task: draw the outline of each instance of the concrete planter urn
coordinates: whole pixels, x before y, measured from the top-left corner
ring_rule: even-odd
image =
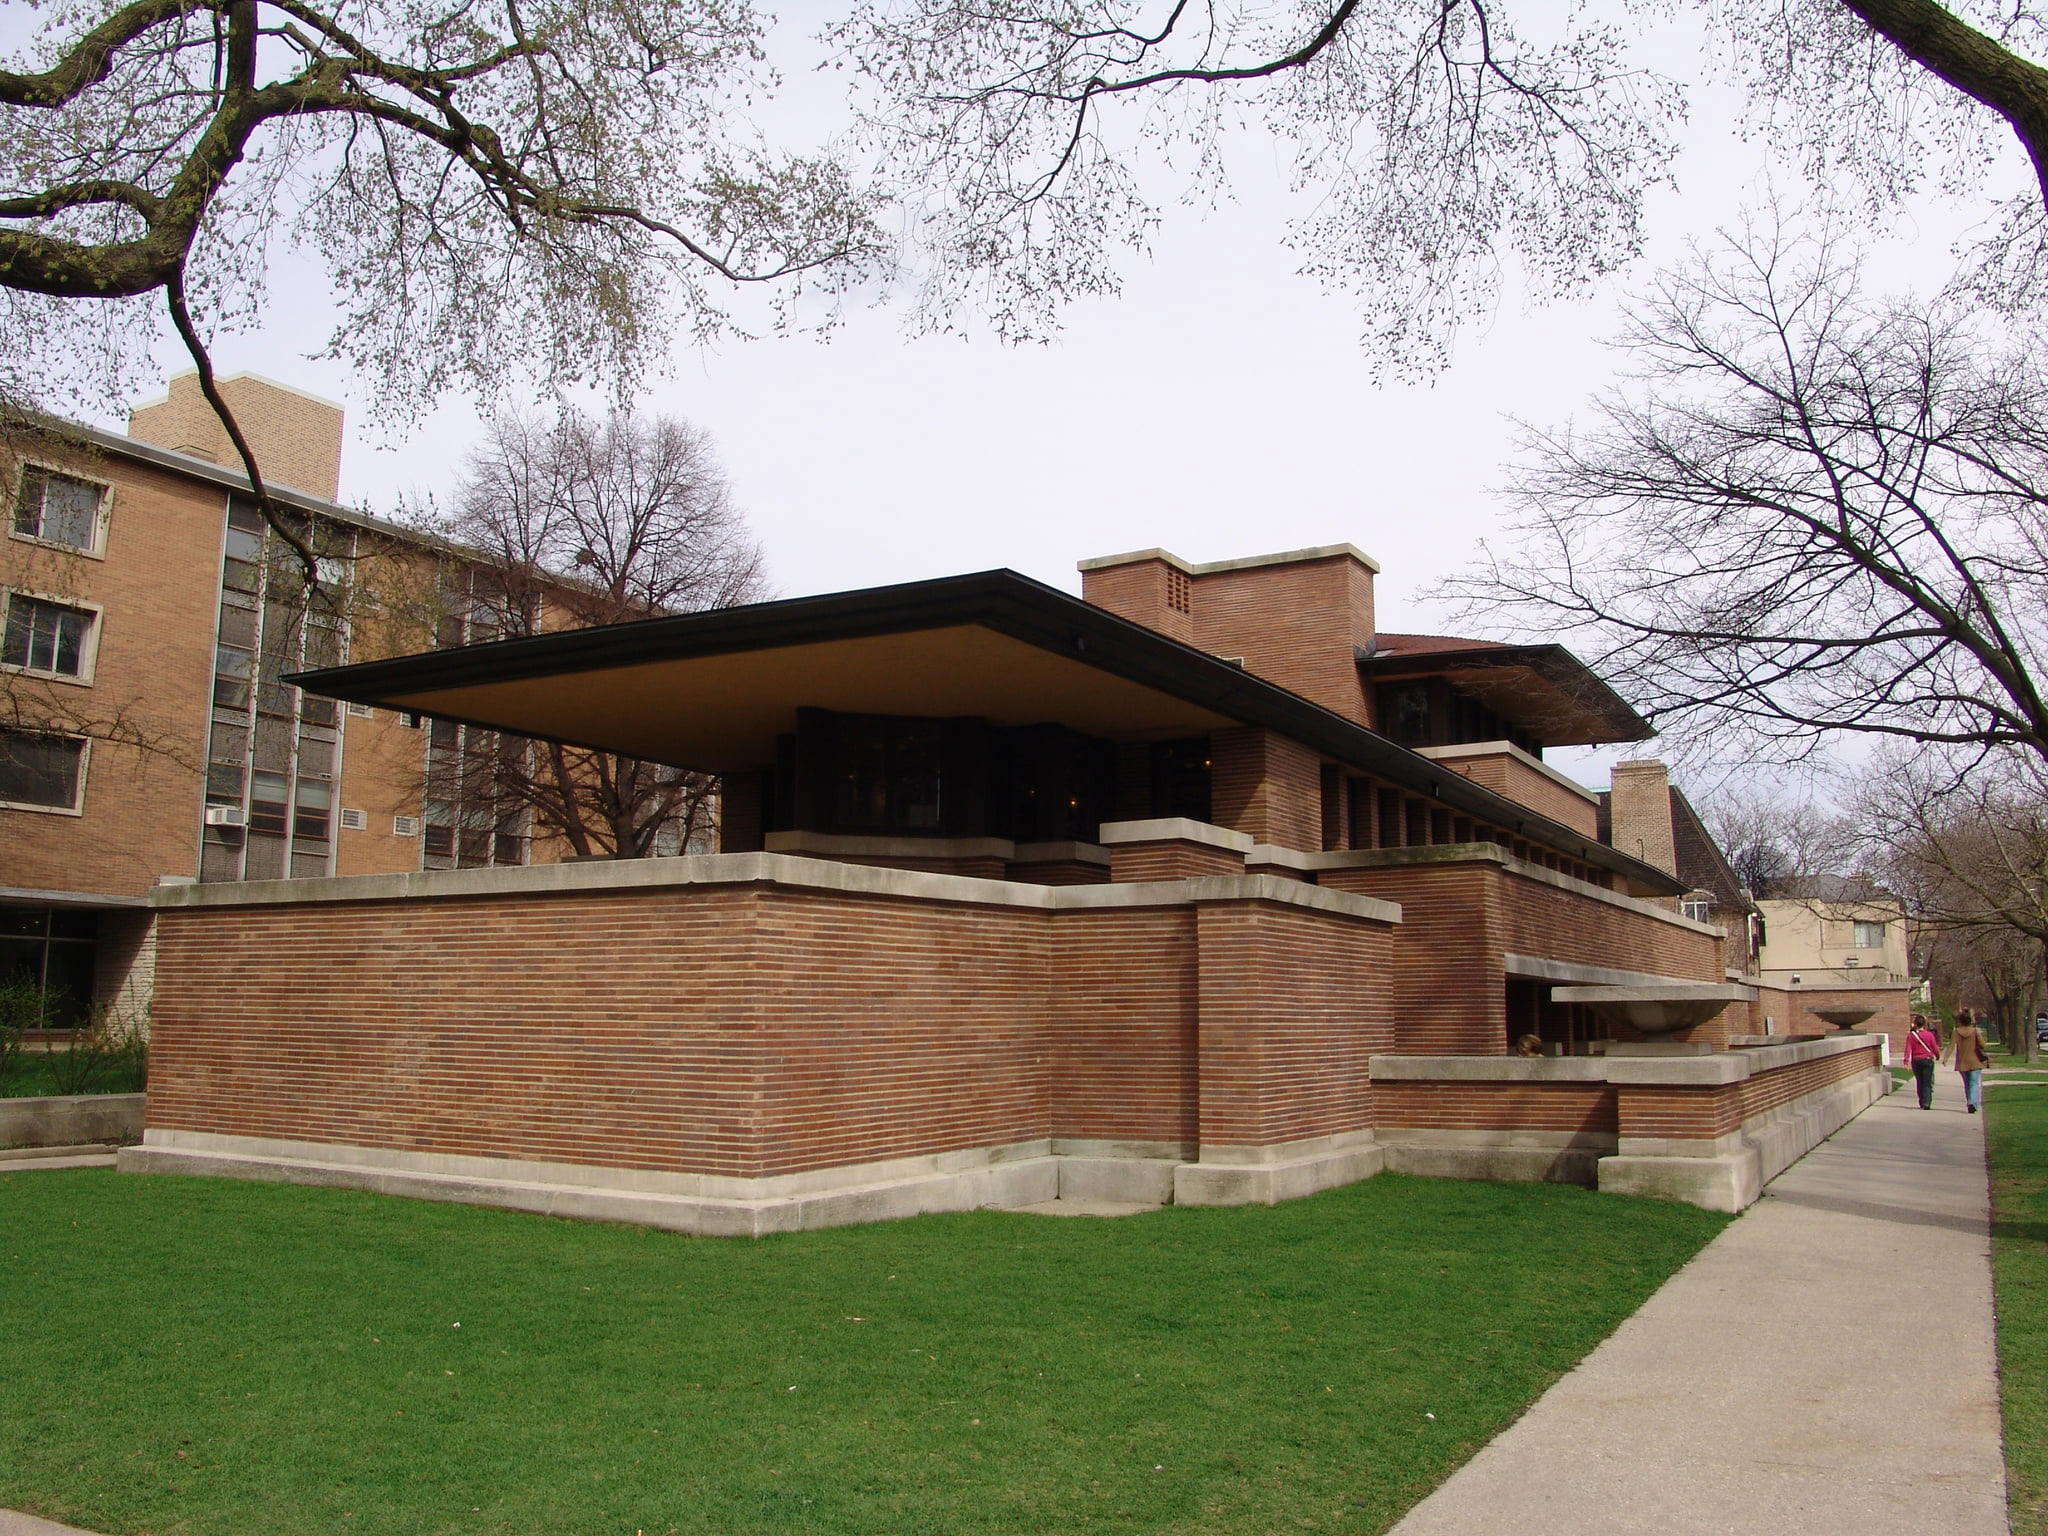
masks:
[[[1843,1006],[1812,1010],[1817,1017],[1841,1030],[1849,1030],[1873,1017],[1879,1011],[1876,1007],[1864,1006]]]

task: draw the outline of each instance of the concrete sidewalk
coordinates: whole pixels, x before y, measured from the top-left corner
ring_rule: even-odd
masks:
[[[1776,1179],[1755,1204],[1526,1414],[1395,1527],[1392,1536],[1795,1536],[2006,1536],[2007,1522],[1994,1344],[1983,1119],[1964,1114],[1957,1074],[1941,1070],[1935,1110],[1921,1113],[1909,1087],[1882,1100]]]

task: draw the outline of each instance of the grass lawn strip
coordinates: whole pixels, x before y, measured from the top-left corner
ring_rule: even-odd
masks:
[[[322,1533],[925,1533],[1382,1531],[1568,1371],[1729,1219],[1690,1207],[1554,1186],[1421,1180],[1390,1175],[1275,1208],[1175,1209],[1111,1222],[980,1212],[747,1241],[705,1239],[334,1190],[90,1171],[0,1175],[0,1504],[119,1535],[176,1528],[183,1536]]]
[[[1997,1333],[2011,1528],[2015,1536],[2048,1536],[2048,1094],[2000,1092],[1986,1096],[1986,1131],[1991,1170],[1993,1209],[1992,1253],[1998,1322]]]

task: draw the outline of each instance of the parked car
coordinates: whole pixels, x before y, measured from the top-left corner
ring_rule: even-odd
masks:
[[[2048,1013],[2036,1015],[2035,1024],[2036,1044],[2042,1046],[2048,1046]]]

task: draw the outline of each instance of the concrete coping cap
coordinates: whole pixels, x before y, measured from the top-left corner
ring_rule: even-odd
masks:
[[[1098,843],[1107,846],[1160,842],[1183,842],[1212,847],[1241,854],[1249,854],[1256,845],[1254,838],[1248,834],[1186,818],[1156,818],[1104,823],[1099,826]]]

